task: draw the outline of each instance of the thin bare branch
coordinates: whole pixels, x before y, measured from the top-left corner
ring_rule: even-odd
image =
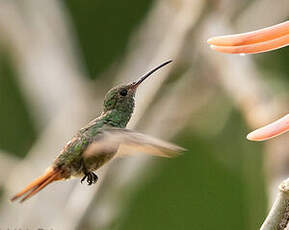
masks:
[[[289,179],[287,179],[280,184],[279,188],[279,192],[275,201],[266,219],[262,225],[260,229],[261,230],[274,230],[272,229],[280,230],[284,230],[286,227],[288,223],[289,219]]]

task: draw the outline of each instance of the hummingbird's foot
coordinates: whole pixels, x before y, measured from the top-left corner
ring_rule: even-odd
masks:
[[[82,183],[87,177],[87,175],[85,175],[81,180],[81,185]]]
[[[98,176],[93,172],[89,172],[85,173],[85,175],[81,180],[81,184],[85,179],[87,180],[87,184],[90,185],[95,184],[97,182],[98,178]]]

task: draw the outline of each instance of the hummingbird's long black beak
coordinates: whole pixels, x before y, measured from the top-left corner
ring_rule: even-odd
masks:
[[[137,81],[136,81],[131,84],[132,88],[132,89],[136,90],[139,85],[147,78],[153,73],[159,69],[172,62],[172,60],[168,60],[170,61],[167,61],[156,67],[147,73],[143,76]]]

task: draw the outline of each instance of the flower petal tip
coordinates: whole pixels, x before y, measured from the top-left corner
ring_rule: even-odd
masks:
[[[207,41],[208,44],[213,44],[214,38],[209,38]]]
[[[251,133],[247,134],[246,138],[251,141],[255,141],[254,138],[253,134],[252,136],[252,131]]]
[[[268,139],[270,138],[265,138],[261,136],[258,132],[255,131],[257,130],[250,132],[251,133],[247,134],[246,138],[250,141],[263,141],[267,139]]]

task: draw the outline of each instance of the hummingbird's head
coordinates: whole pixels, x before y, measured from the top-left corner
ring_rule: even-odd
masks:
[[[135,90],[129,85],[119,85],[109,90],[105,96],[104,103],[104,112],[110,111],[113,110],[122,111],[124,112],[129,109],[133,109],[134,105],[134,100]]]
[[[105,97],[104,102],[104,112],[112,110],[116,110],[123,111],[130,110],[134,108],[134,99],[135,93],[139,85],[154,72],[161,68],[162,67],[168,64],[173,61],[170,60],[158,66],[143,76],[138,80],[133,82],[126,85],[123,85],[117,86],[108,91]]]
[[[126,85],[123,85],[117,86],[108,91],[105,97],[104,102],[104,113],[110,112],[109,115],[109,120],[111,120],[116,123],[119,123],[120,121],[126,125],[126,124],[129,120],[133,112],[135,104],[134,96],[139,85],[154,72],[164,66],[168,64],[173,61],[170,60],[160,65],[149,72],[143,76],[138,80],[133,82]]]

